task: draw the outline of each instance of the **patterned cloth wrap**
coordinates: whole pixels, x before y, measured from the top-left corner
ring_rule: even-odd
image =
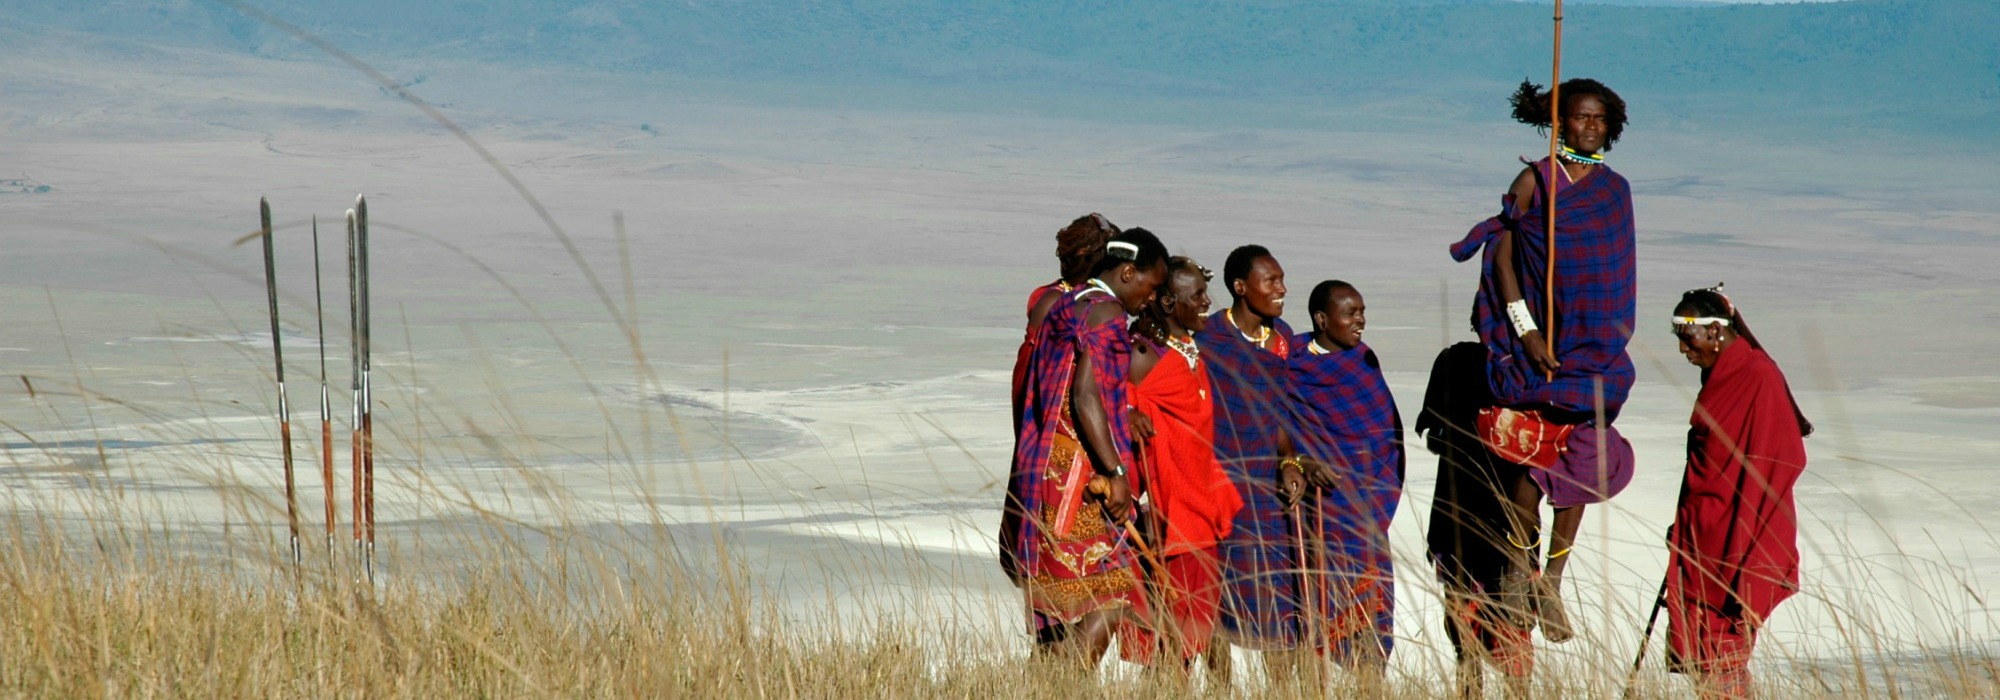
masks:
[[[1331,467],[1342,479],[1337,487],[1321,492],[1318,498],[1319,532],[1324,532],[1322,562],[1309,562],[1311,570],[1327,572],[1310,583],[1310,592],[1321,602],[1320,632],[1337,644],[1329,651],[1339,660],[1377,652],[1385,659],[1393,649],[1394,574],[1387,533],[1400,499],[1405,471],[1400,414],[1373,351],[1365,345],[1319,354],[1313,352],[1310,333],[1293,338],[1289,361],[1291,397],[1298,408],[1299,446],[1307,454]],[[1359,634],[1373,630],[1366,644],[1379,644],[1379,649],[1355,649]]]
[[[1546,405],[1587,414],[1595,409],[1595,378],[1602,377],[1606,415],[1614,418],[1628,397],[1636,372],[1626,349],[1636,318],[1636,275],[1634,223],[1629,183],[1609,167],[1600,165],[1580,182],[1557,188],[1556,319],[1541,318],[1545,314],[1544,289],[1548,245],[1541,187],[1524,212],[1510,194],[1503,198],[1503,212],[1476,225],[1463,240],[1449,247],[1453,258],[1462,263],[1483,249],[1481,283],[1473,305],[1472,324],[1488,351],[1488,380],[1499,405],[1513,407]],[[1543,331],[1556,339],[1555,355],[1561,366],[1552,381],[1533,365],[1509,321],[1495,270],[1500,263],[1494,243],[1502,231],[1513,231],[1516,276],[1525,301]],[[1548,181],[1549,161],[1544,159],[1533,166],[1542,182]]]
[[[1023,407],[1027,401],[1026,389],[1029,372],[1029,362],[1039,337],[1040,325],[1026,329],[1023,341],[1018,349],[1011,384],[1012,398],[1011,407],[1015,433],[1018,438],[1020,432]],[[1044,295],[1052,293],[1060,294],[1068,291],[1068,284],[1059,280],[1032,290],[1027,300],[1027,310],[1031,312]]]
[[[1215,451],[1244,503],[1227,537],[1217,544],[1225,586],[1221,617],[1224,631],[1235,644],[1255,649],[1283,649],[1295,647],[1300,639],[1299,601],[1295,589],[1297,566],[1291,520],[1276,490],[1278,482],[1277,446],[1280,434],[1291,429],[1295,420],[1288,397],[1286,360],[1292,331],[1282,320],[1274,319],[1270,350],[1260,348],[1243,338],[1224,310],[1213,314],[1197,338],[1209,373],[1215,410]]]
[[[1479,437],[1494,454],[1504,460],[1531,468],[1528,473],[1554,508],[1561,508],[1605,502],[1622,492],[1632,480],[1635,469],[1635,451],[1615,426],[1606,425],[1600,430],[1594,419],[1582,423],[1562,424],[1544,418],[1538,410],[1519,411],[1498,406],[1479,409],[1477,424]]]
[[[1119,527],[1093,506],[1083,507],[1067,535],[1059,538],[1050,527],[1059,508],[1080,498],[1078,493],[1064,493],[1063,483],[1088,481],[1069,478],[1068,469],[1092,469],[1088,457],[1078,460],[1057,445],[1079,442],[1069,403],[1077,352],[1091,357],[1093,373],[1121,464],[1133,464],[1126,413],[1130,344],[1123,311],[1104,323],[1086,328],[1085,322],[1095,304],[1118,303],[1114,296],[1092,287],[1083,287],[1059,302],[1044,322],[1031,357],[1021,424],[1003,512],[1001,560],[1010,578],[1027,588],[1031,631],[1040,632],[1054,626],[1073,623],[1085,614],[1108,607],[1129,606],[1144,614],[1132,552]]]

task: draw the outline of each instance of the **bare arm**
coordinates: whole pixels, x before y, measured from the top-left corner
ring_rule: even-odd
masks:
[[[1150,343],[1134,343],[1128,382],[1136,389],[1164,356]],[[1156,434],[1151,419],[1135,408],[1129,412],[1128,424],[1133,438],[1136,442],[1147,442]]]
[[[1126,515],[1130,500],[1129,485],[1124,476],[1106,473],[1123,465],[1109,424],[1109,410],[1124,410],[1124,406],[1108,407],[1102,403],[1093,361],[1087,353],[1077,352],[1071,396],[1071,409],[1084,448],[1091,457],[1100,478],[1107,479],[1110,487],[1104,498],[1105,510],[1115,519],[1122,520]],[[1113,316],[1123,314],[1114,305],[1098,304],[1091,308],[1086,324],[1093,327],[1112,320]]]
[[[1495,243],[1497,263],[1495,269],[1504,304],[1511,304],[1524,299],[1514,263],[1516,254],[1511,230],[1502,230]],[[1520,336],[1531,360],[1540,371],[1551,374],[1561,367],[1548,344],[1544,330],[1538,329]],[[1535,172],[1531,168],[1523,170],[1511,186],[1510,191],[1517,208],[1525,210],[1532,199],[1535,186]],[[1541,309],[1531,309],[1532,313],[1541,314]],[[1542,324],[1546,325],[1549,321],[1542,318]],[[1544,293],[1554,293],[1551,289]]]

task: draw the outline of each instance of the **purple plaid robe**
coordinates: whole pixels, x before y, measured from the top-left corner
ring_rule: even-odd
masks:
[[[1341,478],[1340,486],[1323,492],[1318,499],[1319,525],[1325,533],[1323,563],[1309,568],[1329,572],[1312,586],[1322,598],[1322,619],[1330,621],[1336,642],[1351,641],[1349,634],[1371,629],[1384,657],[1393,649],[1392,629],[1394,593],[1388,531],[1400,498],[1404,476],[1401,417],[1373,351],[1364,344],[1349,350],[1332,349],[1323,355],[1312,352],[1312,334],[1302,334],[1293,340],[1289,361],[1291,395],[1298,410],[1297,444],[1309,455],[1333,468]],[[1334,651],[1343,657],[1356,651],[1341,643]]]
[[[1234,518],[1230,535],[1217,544],[1225,588],[1221,614],[1223,628],[1236,644],[1253,648],[1290,648],[1298,644],[1299,608],[1294,586],[1298,569],[1291,521],[1277,495],[1277,442],[1280,431],[1289,429],[1293,421],[1286,386],[1288,382],[1284,353],[1261,349],[1245,340],[1223,310],[1212,315],[1197,339],[1210,376],[1215,412],[1215,448],[1218,459],[1238,489],[1244,506]],[[1272,344],[1289,344],[1292,332],[1282,320],[1274,320]]]
[[[1627,398],[1636,373],[1626,350],[1636,315],[1636,274],[1634,222],[1629,183],[1607,166],[1599,166],[1579,183],[1557,187],[1556,318],[1552,321],[1545,316],[1543,288],[1547,253],[1546,218],[1541,187],[1525,212],[1509,196],[1504,198],[1502,213],[1477,225],[1449,251],[1461,263],[1484,248],[1481,282],[1472,311],[1472,324],[1488,351],[1488,380],[1499,405],[1517,407],[1541,404],[1586,414],[1594,410],[1593,378],[1602,377],[1606,414],[1614,416]],[[1533,366],[1508,319],[1494,266],[1512,263],[1525,300],[1545,334],[1554,333],[1556,357],[1562,366],[1551,382]],[[1504,229],[1513,232],[1516,261],[1498,261],[1492,243]],[[1544,182],[1550,173],[1547,158],[1534,165]]]
[[[1069,403],[1077,353],[1087,353],[1092,360],[1095,377],[1121,464],[1134,464],[1126,409],[1131,345],[1123,310],[1110,321],[1090,328],[1084,325],[1094,305],[1118,302],[1114,296],[1086,285],[1058,302],[1044,321],[1030,357],[1019,436],[1010,476],[1000,536],[1002,567],[1018,583],[1039,579],[1052,590],[1063,587],[1072,592],[1088,588],[1090,601],[1077,604],[1084,607],[1122,600],[1127,604],[1142,605],[1133,599],[1132,553],[1117,524],[1109,521],[1098,507],[1088,504],[1078,513],[1076,531],[1101,533],[1081,540],[1059,541],[1045,529],[1044,512],[1060,495],[1060,482],[1047,472],[1052,442],[1058,432],[1076,438]],[[1030,612],[1035,629],[1070,620],[1089,609],[1045,610],[1038,606]]]

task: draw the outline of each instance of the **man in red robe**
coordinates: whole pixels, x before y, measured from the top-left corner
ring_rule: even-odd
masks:
[[[1132,326],[1131,397],[1136,413],[1133,433],[1140,442],[1139,461],[1140,488],[1149,500],[1147,536],[1159,558],[1151,577],[1165,613],[1161,634],[1139,633],[1126,638],[1135,642],[1126,652],[1127,660],[1150,664],[1156,651],[1164,648],[1168,658],[1182,665],[1207,652],[1218,618],[1222,581],[1215,543],[1228,535],[1242,501],[1214,453],[1214,415],[1209,378],[1194,337],[1207,323],[1209,272],[1187,257],[1176,256],[1168,260],[1168,285]]]
[[[1673,325],[1682,353],[1703,372],[1689,436],[1685,479],[1669,541],[1671,556],[1665,601],[1669,612],[1669,665],[1673,671],[1693,675],[1702,698],[1747,698],[1753,695],[1747,664],[1759,630],[1778,604],[1798,591],[1800,564],[1793,487],[1807,464],[1803,439],[1813,428],[1798,410],[1782,372],[1749,331],[1740,314],[1718,288],[1688,291],[1674,313]]]

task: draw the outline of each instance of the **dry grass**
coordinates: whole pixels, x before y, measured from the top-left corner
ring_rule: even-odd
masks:
[[[1096,677],[1069,673],[1005,648],[1004,640],[955,639],[950,632],[908,624],[893,610],[862,633],[848,632],[837,613],[790,615],[738,570],[696,570],[677,554],[542,531],[561,542],[527,558],[521,529],[496,519],[457,528],[434,546],[454,549],[464,566],[427,567],[429,574],[401,574],[371,585],[359,579],[348,557],[310,548],[307,564],[295,569],[267,528],[240,528],[232,535],[235,554],[102,520],[81,527],[19,509],[8,523],[0,584],[0,695],[27,697],[1079,697],[1174,697],[1195,692],[1124,668]],[[1883,674],[1857,657],[1854,668],[1801,668],[1802,677],[1763,679],[1772,697],[1993,697],[1992,659],[1934,656],[1895,663],[1904,693],[1880,684],[1854,686],[1855,674]],[[1611,697],[1623,686],[1622,670],[1606,664],[1596,668],[1543,670],[1537,688],[1550,697]],[[1390,697],[1445,697],[1450,681],[1448,669],[1432,676],[1392,678]],[[1299,688],[1262,688],[1252,680],[1239,689],[1257,697],[1325,697]],[[1654,680],[1637,697],[1688,697],[1686,683]],[[1358,696],[1338,678],[1333,697]],[[1832,693],[1843,684],[1859,692]]]

